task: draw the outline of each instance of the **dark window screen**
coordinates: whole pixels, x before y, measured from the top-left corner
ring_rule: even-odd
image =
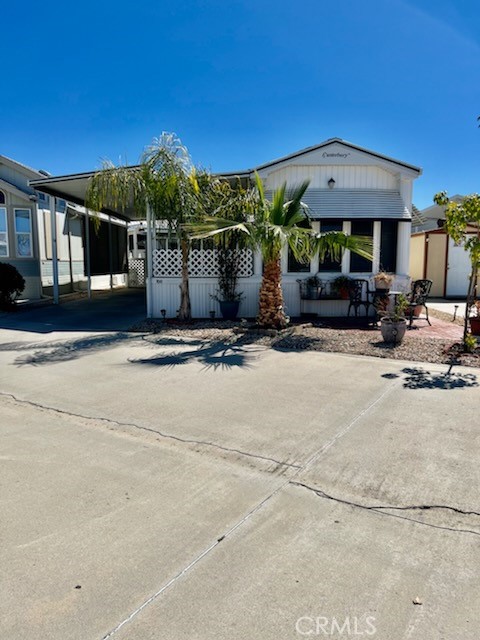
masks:
[[[396,221],[386,220],[381,222],[381,233],[380,256],[380,268],[384,271],[395,273],[396,269],[397,247],[397,236],[398,222]]]
[[[296,259],[293,254],[290,248],[288,248],[288,264],[287,268],[289,273],[310,273],[310,261],[306,262],[301,262]],[[298,227],[310,228],[310,221],[307,219],[305,219],[298,223]]]
[[[306,263],[302,263],[295,258],[290,248],[288,250],[288,272],[293,273],[299,272],[300,273],[310,272],[310,262]]]
[[[321,272],[341,272],[341,260],[332,260],[330,256],[326,255],[323,261],[320,260],[318,270]],[[327,219],[320,221],[320,232],[337,231],[343,231],[343,221],[339,219]]]
[[[350,272],[355,273],[368,272],[372,272],[372,262],[352,252],[350,253]],[[351,222],[351,234],[354,235],[373,237],[373,221],[369,220],[356,220]]]
[[[90,263],[91,275],[106,275],[110,273],[109,235],[108,223],[102,219],[97,230],[93,220],[89,217],[90,249]],[[111,257],[112,267],[112,273],[126,272],[127,234],[126,227],[121,227],[112,223],[111,228],[111,237],[112,253]],[[87,268],[86,263],[86,247],[85,250],[85,269]]]

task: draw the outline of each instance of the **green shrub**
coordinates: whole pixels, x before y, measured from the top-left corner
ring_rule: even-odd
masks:
[[[13,265],[6,263],[0,263],[0,308],[5,309],[11,309],[14,305],[16,299],[25,288],[25,280]]]

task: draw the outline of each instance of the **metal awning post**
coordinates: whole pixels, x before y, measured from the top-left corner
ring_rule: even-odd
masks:
[[[85,233],[86,253],[86,262],[87,284],[87,293],[88,299],[91,299],[91,276],[90,253],[90,220],[89,211],[87,207],[85,215],[86,229]]]
[[[148,318],[152,318],[153,300],[152,302],[153,280],[153,253],[152,230],[152,214],[150,206],[147,203],[146,214],[146,258],[147,273],[146,282],[146,291],[147,313]]]
[[[108,242],[109,262],[110,284],[110,290],[113,290],[113,266],[112,243],[112,228],[111,217],[112,216],[108,215]]]
[[[56,215],[56,199],[54,196],[50,196],[50,213],[51,231],[52,253],[52,263],[53,285],[53,304],[59,304],[59,287],[58,264],[57,232]]]

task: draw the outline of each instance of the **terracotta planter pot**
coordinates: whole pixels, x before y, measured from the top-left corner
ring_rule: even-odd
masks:
[[[471,333],[476,336],[480,336],[480,317],[471,317],[470,319],[470,323]]]

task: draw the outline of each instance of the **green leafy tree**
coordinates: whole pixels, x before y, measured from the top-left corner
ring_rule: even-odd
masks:
[[[191,319],[191,308],[189,291],[188,264],[190,246],[189,239],[182,229],[185,224],[200,220],[203,214],[204,203],[200,197],[199,177],[192,162],[187,149],[174,133],[164,133],[153,141],[145,150],[137,167],[116,166],[109,162],[105,162],[101,170],[92,177],[87,193],[86,205],[93,210],[101,211],[105,208],[112,208],[124,211],[133,210],[136,218],[145,219],[148,209],[153,219],[154,229],[156,220],[166,221],[170,232],[178,238],[182,257],[179,318],[183,320]],[[208,181],[203,174],[200,181]]]
[[[271,201],[266,198],[262,181],[256,174],[256,192],[253,192],[253,215],[239,223],[217,218],[207,218],[202,226],[191,225],[188,230],[192,237],[211,237],[220,234],[230,235],[234,232],[244,234],[248,244],[252,249],[261,253],[264,267],[259,297],[259,305],[258,324],[263,327],[281,329],[286,327],[288,322],[284,307],[282,290],[281,255],[284,248],[288,246],[297,260],[307,262],[316,254],[322,259],[329,255],[337,259],[346,248],[372,260],[372,247],[370,238],[347,235],[341,232],[331,232],[315,234],[309,225],[305,223],[308,218],[306,212],[307,208],[302,202],[302,198],[308,186],[308,181],[288,191],[285,183],[275,192]]]
[[[211,217],[224,220],[228,224],[245,223],[254,210],[254,200],[251,189],[244,188],[239,180],[231,182],[205,173],[204,179],[200,183],[200,195],[203,205],[203,210],[209,213]],[[218,295],[212,296],[219,301],[239,301],[243,295],[237,291],[237,286],[242,256],[242,250],[247,248],[246,235],[234,230],[229,234],[216,234],[211,238],[217,251],[218,263]],[[206,229],[210,228],[207,222]]]
[[[467,340],[470,312],[478,293],[478,275],[480,267],[480,194],[466,195],[460,203],[451,201],[445,191],[437,193],[434,197],[434,203],[445,207],[445,229],[454,242],[463,244],[464,248],[469,254],[471,268],[467,297],[463,340],[466,345]]]

